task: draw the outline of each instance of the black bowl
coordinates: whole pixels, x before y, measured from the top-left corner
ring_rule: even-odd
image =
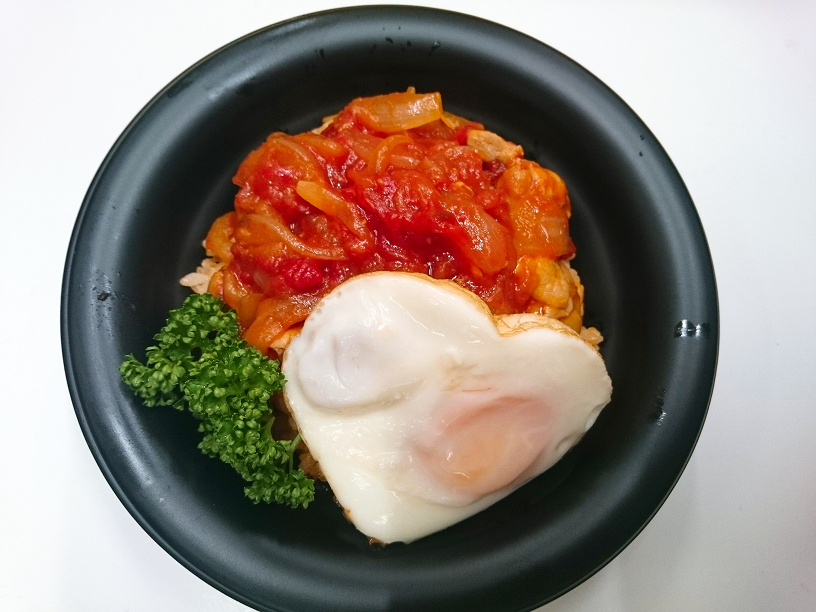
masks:
[[[230,44],[192,67],[156,96],[124,132],[103,163],[82,205],[68,252],[62,295],[62,339],[67,378],[78,419],[94,456],[117,495],[144,529],[187,568],[232,597],[262,610],[374,610],[515,611],[535,608],[577,585],[614,557],[650,520],[677,481],[700,434],[713,385],[718,341],[718,309],[712,264],[698,216],[678,173],[653,135],[624,102],[588,72],[554,50],[515,31],[468,16],[419,8],[373,7],[330,11],[278,24]],[[201,241],[214,217],[230,209],[235,190],[230,180],[240,160],[272,131],[304,132],[357,96],[402,90],[411,85],[422,91],[441,91],[447,110],[475,119],[525,148],[526,154],[566,179],[573,205],[572,233],[579,252],[575,263],[587,288],[586,324],[598,326],[606,337],[602,350],[615,388],[612,402],[582,442],[551,470],[487,510],[455,526],[411,544],[373,547],[346,522],[326,489],[307,511],[253,504],[243,496],[241,479],[228,467],[198,452],[196,425],[188,415],[166,408],[145,409],[120,382],[117,367],[126,353],[142,354],[171,308],[179,306],[187,292],[176,281],[202,259]]]

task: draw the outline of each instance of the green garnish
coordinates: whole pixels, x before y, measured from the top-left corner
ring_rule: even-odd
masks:
[[[224,310],[224,303],[208,294],[188,296],[181,308],[171,311],[166,326],[154,337],[158,345],[147,348],[145,365],[129,354],[119,368],[123,380],[148,406],[171,405],[180,410],[187,409],[200,420],[199,431],[206,434],[198,447],[207,455],[219,458],[234,468],[249,484],[243,491],[255,503],[263,501],[306,507],[314,499],[314,482],[299,469],[293,469],[293,454],[300,440],[275,440],[270,432],[275,417],[268,404],[271,394],[282,389],[285,381],[278,364],[241,340],[235,312]]]

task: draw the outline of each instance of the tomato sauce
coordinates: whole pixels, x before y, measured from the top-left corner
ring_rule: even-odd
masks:
[[[320,298],[352,275],[381,270],[418,272],[442,279],[451,279],[481,297],[495,314],[538,311],[541,306],[532,295],[540,281],[531,260],[566,260],[575,253],[568,231],[570,208],[566,189],[559,176],[521,157],[522,149],[485,130],[481,125],[444,112],[439,94],[417,94],[412,91],[355,100],[317,131],[292,136],[275,132],[242,162],[233,180],[238,187],[234,210],[216,220],[207,236],[206,247],[225,266],[212,277],[209,290],[237,311],[247,342],[266,350],[289,329],[303,321]]]

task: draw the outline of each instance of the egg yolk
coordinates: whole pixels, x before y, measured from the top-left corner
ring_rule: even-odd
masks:
[[[524,477],[526,472],[549,447],[548,411],[539,398],[515,396],[503,396],[483,402],[474,402],[467,397],[460,403],[453,403],[450,408],[441,410],[436,426],[437,435],[416,443],[416,455],[424,470],[440,485],[471,501],[501,489]]]

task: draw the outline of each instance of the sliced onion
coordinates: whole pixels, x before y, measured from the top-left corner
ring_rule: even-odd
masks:
[[[381,174],[386,171],[388,164],[390,155],[393,149],[399,145],[414,142],[411,138],[404,134],[395,134],[384,139],[373,153],[370,160],[373,167],[374,172]]]
[[[314,153],[322,157],[335,163],[341,162],[348,156],[349,152],[343,145],[333,140],[311,132],[308,132],[294,136],[294,142],[305,147]]]
[[[292,153],[300,160],[301,164],[296,166],[304,172],[303,179],[322,181],[324,180],[324,174],[316,158],[307,148],[295,141],[293,137],[283,134],[281,134],[274,139],[274,143],[280,147],[287,149]],[[266,142],[271,143],[271,138]]]
[[[338,131],[336,137],[341,143],[358,157],[367,160],[372,154],[383,139],[363,132],[353,127],[345,127]]]
[[[448,112],[443,112],[441,119],[444,124],[451,129],[455,129],[467,124],[472,123],[470,120],[463,118]]]
[[[236,310],[240,303],[241,299],[250,293],[249,289],[241,282],[234,270],[227,268],[223,276],[221,297],[230,308]]]
[[[355,204],[348,201],[332,190],[315,182],[299,181],[296,186],[296,191],[299,196],[329,216],[336,217],[357,237],[367,242],[371,241],[372,237],[360,208]]]
[[[282,242],[293,251],[307,257],[324,260],[341,260],[346,259],[346,255],[341,247],[318,247],[310,245],[301,240],[279,220],[267,215],[250,214],[242,218],[239,229],[247,238],[246,242],[254,242],[261,243],[277,241]]]
[[[264,299],[257,305],[254,320],[244,334],[244,339],[251,345],[263,351],[272,346],[273,342],[278,338],[288,329],[306,319],[318,300],[318,296],[313,295],[308,297],[287,299],[269,298]]]
[[[417,94],[409,91],[365,98],[358,98],[351,103],[348,108],[366,127],[381,132],[392,133],[415,128],[436,120],[441,120],[443,116],[441,96],[438,92],[426,94]]]
[[[457,190],[443,194],[442,203],[443,207],[454,215],[458,224],[464,231],[467,237],[465,240],[455,240],[478,268],[487,274],[496,274],[509,263],[509,254],[510,238],[508,230],[480,207],[467,192],[467,188],[463,186],[462,190]]]
[[[205,240],[205,248],[217,258],[222,264],[229,264],[233,258],[231,248],[234,241],[233,235],[237,220],[237,214],[233,211],[219,217],[215,220],[208,233]]]

